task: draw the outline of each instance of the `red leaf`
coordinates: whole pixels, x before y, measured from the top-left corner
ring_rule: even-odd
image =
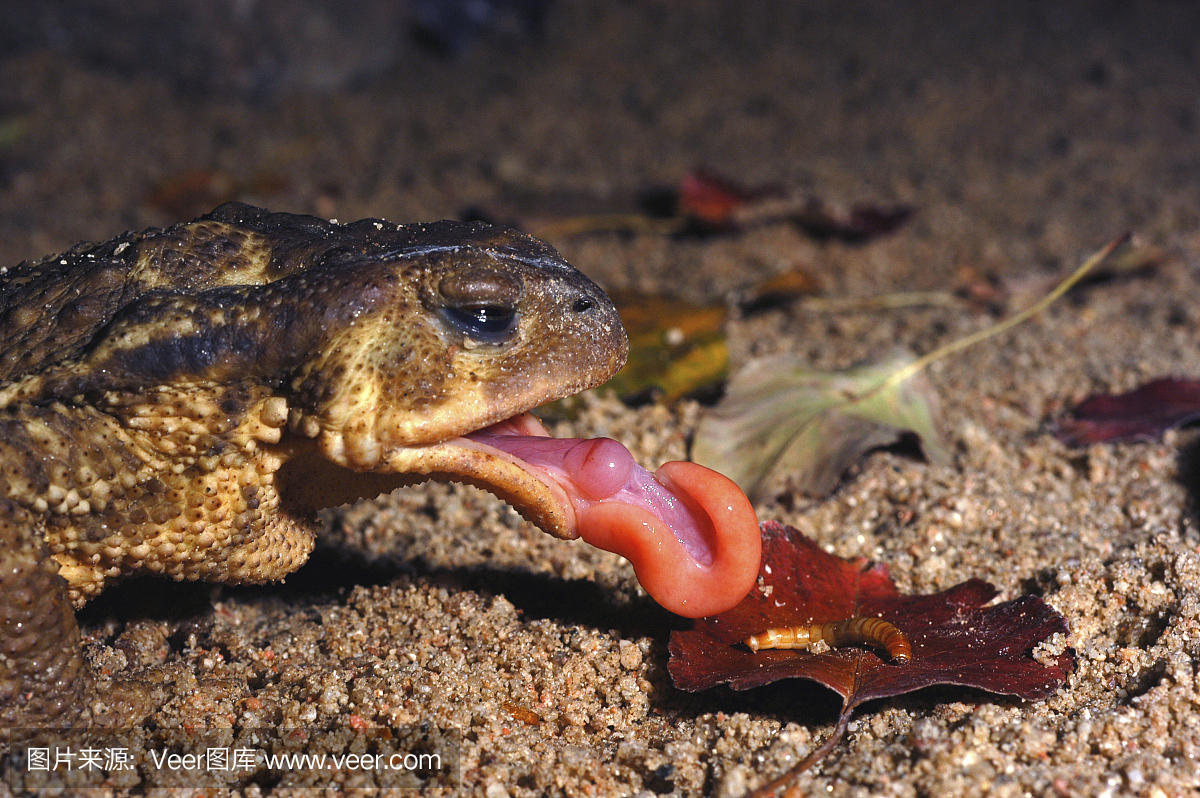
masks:
[[[781,193],[776,187],[746,188],[726,177],[708,169],[698,168],[683,176],[679,183],[678,200],[680,213],[712,231],[728,230],[738,226],[737,212],[746,205]]]
[[[1031,650],[1053,633],[1067,631],[1066,619],[1036,597],[1028,596],[993,606],[985,606],[998,592],[982,580],[971,580],[936,595],[904,596],[897,592],[884,565],[873,565],[862,559],[844,560],[827,553],[795,529],[769,521],[762,525],[764,547],[759,586],[735,608],[721,615],[697,620],[691,630],[671,633],[669,669],[677,687],[694,692],[724,683],[740,691],[785,678],[808,678],[825,685],[844,697],[843,716],[864,701],[901,694],[936,684],[962,685],[1030,699],[1047,697],[1063,684],[1074,663],[1072,652],[1064,652],[1048,667],[1033,659]],[[742,644],[747,637],[770,628],[841,620],[857,616],[881,617],[903,630],[913,646],[913,659],[906,663],[892,662],[884,652],[868,647],[841,647],[823,653],[783,650],[751,651]]]
[[[1146,383],[1134,390],[1123,394],[1093,395],[1072,409],[1070,418],[1061,419],[1055,426],[1054,435],[1067,446],[1083,446],[1096,443],[1157,437],[1166,430],[1200,419],[1200,381],[1170,378],[1162,378]]]

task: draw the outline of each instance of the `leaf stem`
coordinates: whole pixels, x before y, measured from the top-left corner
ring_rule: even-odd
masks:
[[[845,737],[852,711],[844,706],[843,710],[834,729],[822,744],[796,765],[771,781],[748,794],[745,798],[767,798],[774,795],[782,788],[792,783],[799,775],[829,754],[838,743]]]

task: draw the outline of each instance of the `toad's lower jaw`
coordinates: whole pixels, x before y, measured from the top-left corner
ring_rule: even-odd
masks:
[[[453,441],[465,459],[477,462],[460,475],[506,499],[542,529],[561,538],[580,537],[591,544],[629,559],[641,584],[655,601],[676,614],[694,618],[717,614],[732,608],[753,588],[759,571],[761,546],[759,526],[751,504],[739,488],[725,476],[690,462],[667,462],[653,474],[638,466],[625,448],[612,439],[559,439],[547,437],[543,427],[527,414]]]

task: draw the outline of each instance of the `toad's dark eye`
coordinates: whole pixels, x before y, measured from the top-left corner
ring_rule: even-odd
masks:
[[[517,275],[507,272],[474,267],[456,269],[442,278],[438,285],[442,316],[454,330],[480,343],[499,345],[508,340],[516,330],[519,316],[520,301],[524,291],[523,283]]]
[[[516,327],[516,311],[510,307],[481,305],[482,306],[450,307],[444,309],[445,316],[455,327],[465,334],[482,342],[491,343],[502,343]]]

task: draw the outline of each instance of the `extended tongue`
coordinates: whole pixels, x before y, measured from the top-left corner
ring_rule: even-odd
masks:
[[[504,453],[545,486],[561,506],[559,511],[569,530],[546,530],[561,536],[579,536],[592,545],[618,554],[630,561],[643,588],[663,607],[685,617],[701,617],[719,613],[734,607],[753,587],[760,567],[761,540],[757,520],[749,500],[731,480],[711,470],[689,462],[669,462],[652,474],[635,463],[626,448],[610,439],[579,440],[505,434],[505,429],[472,434],[467,440]],[[520,508],[522,497],[511,492],[504,497]]]

